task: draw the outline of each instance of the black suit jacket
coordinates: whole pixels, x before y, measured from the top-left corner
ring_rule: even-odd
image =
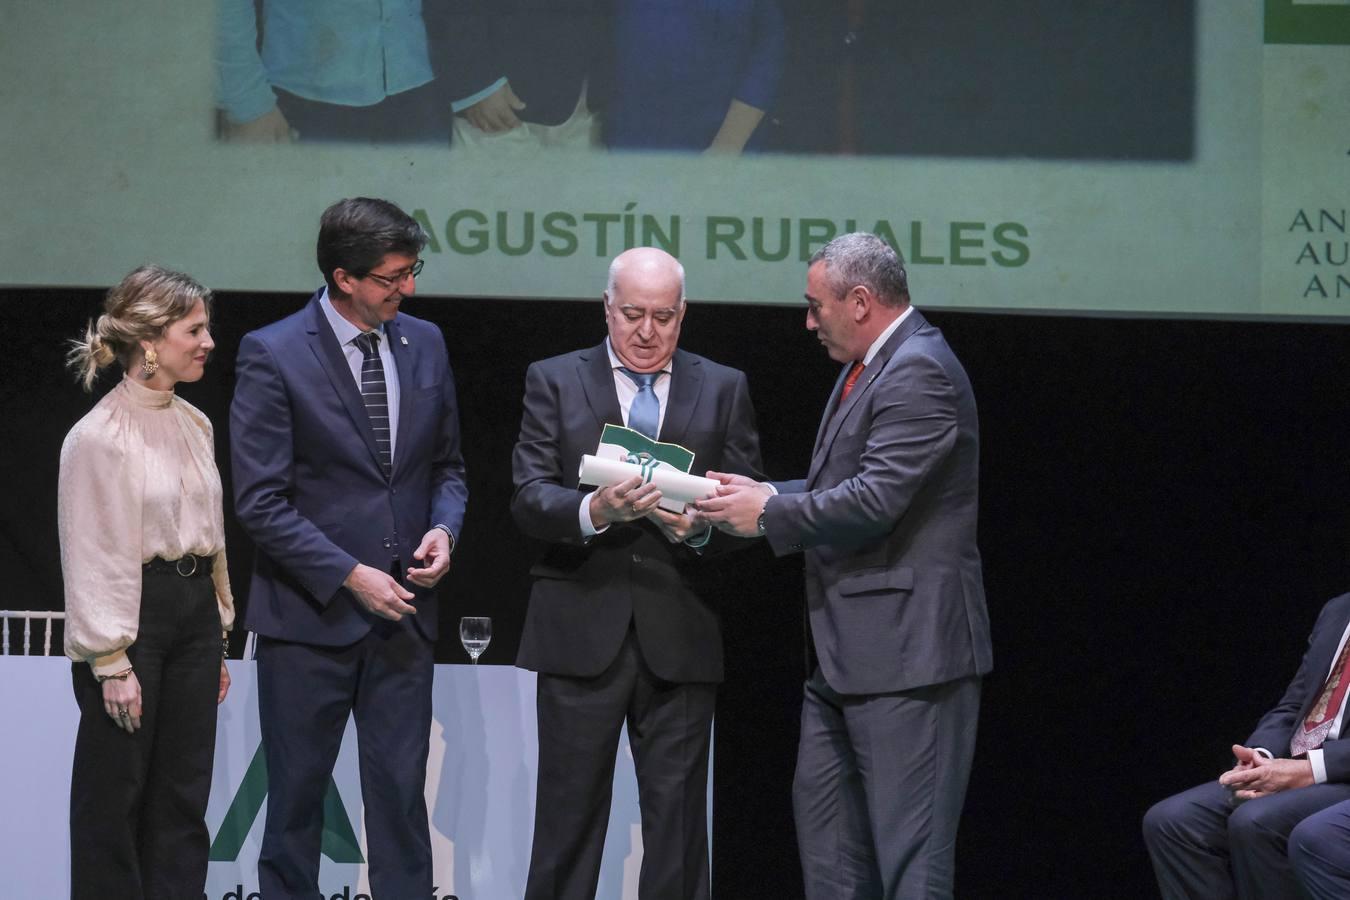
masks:
[[[516,664],[543,673],[581,677],[598,676],[616,657],[632,621],[646,662],[658,677],[674,682],[718,682],[724,673],[719,619],[701,595],[700,574],[717,548],[700,553],[683,544],[671,544],[650,521],[616,524],[589,540],[583,539],[579,519],[580,500],[592,489],[577,486],[581,455],[595,452],[604,424],[624,424],[605,343],[598,346],[533,363],[527,371],[520,436],[513,455],[513,517],[522,531],[549,544],[530,572],[535,580]],[[761,460],[753,410],[744,373],[677,350],[660,441],[679,443],[696,453],[691,471],[698,475],[709,469],[758,476]],[[724,547],[735,539],[716,537]]]
[[[1246,742],[1245,746],[1265,748],[1278,758],[1289,757],[1294,729],[1300,727],[1324,685],[1342,636],[1350,619],[1350,594],[1343,594],[1329,601],[1321,610],[1309,638],[1308,648],[1294,677],[1280,702],[1264,715]],[[1350,782],[1350,740],[1336,735],[1323,744],[1323,757],[1329,782]]]

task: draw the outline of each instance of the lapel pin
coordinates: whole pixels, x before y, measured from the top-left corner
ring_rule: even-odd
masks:
[[[407,336],[401,336],[400,339],[400,343],[405,346],[409,345],[408,344],[408,341],[406,337]]]

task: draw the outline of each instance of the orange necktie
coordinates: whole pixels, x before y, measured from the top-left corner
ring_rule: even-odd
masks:
[[[852,366],[844,383],[839,400],[839,405],[841,408],[856,384],[864,368],[863,361],[856,361]]]

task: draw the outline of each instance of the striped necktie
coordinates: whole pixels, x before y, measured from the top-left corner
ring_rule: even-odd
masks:
[[[630,405],[628,427],[656,440],[658,434],[660,417],[660,403],[654,392],[653,384],[661,372],[643,373],[635,373],[623,366],[619,369],[637,386],[637,393]]]
[[[387,477],[392,469],[391,438],[387,390],[383,365],[378,350],[379,332],[361,334],[353,340],[363,355],[361,374],[361,393],[375,438],[382,470]]]

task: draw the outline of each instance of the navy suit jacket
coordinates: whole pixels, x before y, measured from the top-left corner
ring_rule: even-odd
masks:
[[[847,369],[841,373],[819,429],[807,479],[777,484],[780,495],[769,499],[765,514],[766,537],[777,555],[805,550],[808,617],[819,665],[828,685],[842,694],[869,694],[901,691],[987,673],[992,665],[990,633],[976,534],[978,499],[978,424],[974,396],[966,373],[937,328],[915,309],[879,350],[844,403],[835,411]]]
[[[593,489],[577,484],[581,455],[595,452],[605,423],[624,424],[605,344],[537,362],[527,370],[520,436],[513,455],[513,517],[523,533],[550,543],[530,571],[534,580],[517,662],[521,667],[555,675],[594,677],[615,660],[632,621],[646,662],[657,676],[671,682],[717,682],[723,678],[723,652],[719,618],[700,595],[710,556],[744,543],[721,534],[701,553],[683,544],[671,544],[649,520],[615,524],[589,540],[582,537],[579,519],[580,501]],[[695,452],[692,473],[714,470],[757,476],[761,467],[758,437],[745,374],[693,354],[676,351],[660,441],[678,443]]]
[[[1289,758],[1294,729],[1300,726],[1323,688],[1341,639],[1350,620],[1350,594],[1343,594],[1329,601],[1321,610],[1309,638],[1307,650],[1295,675],[1279,703],[1264,715],[1244,746],[1265,748],[1278,758]],[[1323,745],[1323,758],[1329,782],[1350,782],[1350,740],[1333,734]]]
[[[396,559],[404,569],[413,564],[412,554],[429,528],[440,523],[459,534],[468,493],[461,454],[456,394],[443,338],[436,326],[400,313],[385,328],[400,382],[400,420],[391,475],[386,476],[379,463],[374,435],[354,377],[320,305],[321,291],[298,313],[244,336],[237,358],[237,382],[231,409],[232,467],[237,516],[257,547],[245,619],[246,628],[267,637],[325,646],[345,646],[365,636],[376,619],[341,584],[358,562],[387,572]],[[406,583],[418,611],[413,620],[429,640],[437,635],[436,592]]]

